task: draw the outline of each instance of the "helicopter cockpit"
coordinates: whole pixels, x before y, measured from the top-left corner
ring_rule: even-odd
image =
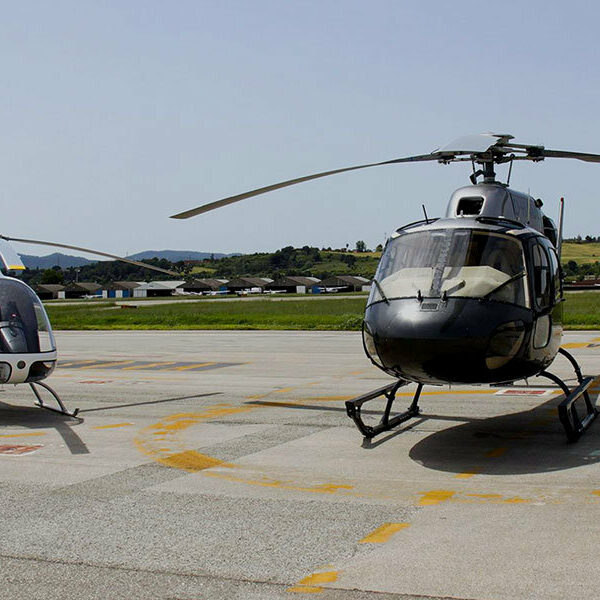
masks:
[[[33,382],[47,377],[53,369],[56,361],[56,345],[49,321],[41,301],[31,289],[21,281],[1,276],[0,281],[0,383],[12,383]]]
[[[517,238],[490,230],[447,228],[402,232],[389,240],[377,271],[368,304],[402,298],[471,298],[495,300],[525,307],[529,305],[525,262],[522,245]]]

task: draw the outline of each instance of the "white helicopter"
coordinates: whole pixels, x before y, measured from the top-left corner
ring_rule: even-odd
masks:
[[[45,409],[75,418],[80,409],[68,410],[54,389],[42,381],[52,374],[56,365],[58,356],[56,344],[49,319],[41,301],[32,289],[22,281],[16,278],[7,276],[0,272],[0,384],[29,384],[36,398],[36,405]],[[8,272],[26,269],[19,256],[10,245],[10,241],[58,247],[99,255],[178,277],[179,273],[122,257],[94,250],[70,245],[9,237],[0,234],[0,268]],[[48,406],[42,398],[38,386],[47,390],[56,401],[58,407]]]

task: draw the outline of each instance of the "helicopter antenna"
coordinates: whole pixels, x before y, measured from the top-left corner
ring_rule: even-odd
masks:
[[[422,207],[425,218],[427,224],[429,224],[429,221],[425,206],[426,205],[422,204]]]
[[[560,263],[562,249],[563,233],[564,211],[564,197],[560,197],[560,202],[559,215],[558,232],[557,251],[559,262]]]

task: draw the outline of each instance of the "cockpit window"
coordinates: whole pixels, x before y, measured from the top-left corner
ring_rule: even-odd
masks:
[[[0,278],[0,353],[29,353],[50,352],[56,349],[49,321],[40,300],[30,288],[21,282],[7,278]]]
[[[379,286],[374,285],[369,303],[383,299],[381,292],[389,299],[407,297],[459,297],[486,298],[526,306],[527,302],[525,268],[522,248],[519,241],[512,237],[487,231],[451,229],[447,230],[434,230],[403,234],[388,242],[375,277]]]

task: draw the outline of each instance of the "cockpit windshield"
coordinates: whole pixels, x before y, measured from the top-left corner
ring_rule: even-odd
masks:
[[[525,267],[521,244],[513,237],[493,232],[464,229],[448,229],[406,233],[388,242],[377,271],[369,303],[392,298],[421,297],[458,297],[485,298],[527,306]]]
[[[56,349],[55,343],[49,321],[43,306],[34,292],[26,285],[19,281],[2,277],[0,281],[0,353],[13,353],[11,354],[51,352]]]

